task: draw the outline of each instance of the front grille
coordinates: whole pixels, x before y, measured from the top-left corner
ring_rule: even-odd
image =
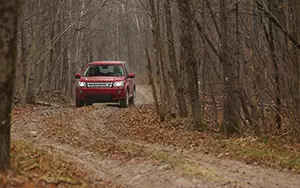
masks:
[[[111,82],[88,82],[87,85],[88,88],[111,88],[113,85],[113,83]]]
[[[88,96],[88,101],[95,102],[112,102],[112,95],[92,95]]]

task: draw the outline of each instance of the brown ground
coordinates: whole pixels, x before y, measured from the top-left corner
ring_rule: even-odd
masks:
[[[134,132],[131,134],[126,133],[122,128],[122,115],[126,114],[135,108],[121,109],[114,105],[93,105],[95,106],[81,108],[54,106],[55,107],[37,106],[33,106],[25,108],[15,108],[13,115],[12,137],[14,141],[24,142],[35,147],[46,151],[53,155],[60,156],[73,165],[73,169],[81,171],[86,174],[86,181],[98,187],[137,187],[141,188],[164,187],[245,187],[285,187],[296,188],[300,187],[300,176],[289,171],[283,172],[276,170],[255,166],[247,165],[241,162],[219,159],[203,152],[201,149],[197,150],[200,145],[193,146],[194,150],[189,148],[185,148],[180,144],[166,144],[167,140],[162,138],[161,143],[146,139],[144,139],[147,133]],[[151,103],[151,97],[148,93],[149,89],[145,87],[138,90],[137,105]],[[134,126],[151,127],[151,122],[146,124],[136,117]],[[157,130],[158,135],[165,135],[161,131],[165,131],[162,126],[161,130]],[[103,184],[104,179],[112,184]],[[156,139],[151,135],[149,131],[149,138]],[[141,139],[139,134],[145,134]]]

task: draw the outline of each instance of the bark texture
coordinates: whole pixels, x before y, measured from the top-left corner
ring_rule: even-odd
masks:
[[[15,72],[16,50],[16,38],[18,2],[17,0],[12,0],[8,1],[4,0],[0,0],[0,102],[0,165],[0,170],[3,171],[10,167],[10,130],[12,102],[12,98],[14,83]]]

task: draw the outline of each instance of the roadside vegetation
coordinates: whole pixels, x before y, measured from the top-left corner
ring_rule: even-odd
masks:
[[[284,180],[275,178],[281,170],[285,174],[290,174],[291,178],[296,178],[296,174],[299,174],[299,148],[295,145],[289,144],[281,140],[275,141],[275,136],[271,141],[252,137],[228,137],[222,133],[218,133],[213,130],[203,131],[194,130],[190,119],[175,118],[169,118],[162,122],[157,114],[153,105],[143,105],[126,109],[104,105],[78,108],[63,106],[47,106],[32,105],[24,107],[15,107],[12,115],[13,127],[12,132],[13,140],[11,151],[12,164],[11,170],[2,176],[1,183],[14,187],[20,187],[28,185],[37,185],[55,187],[88,187],[95,186],[112,187],[133,186],[142,187],[146,181],[149,188],[155,185],[150,182],[178,179],[182,181],[180,185],[192,186],[200,185],[209,184],[211,188],[217,186],[244,187],[248,181],[252,185],[268,186],[268,182],[262,184],[256,178],[265,178],[272,182],[276,181],[280,185],[286,185],[288,180],[291,184],[287,187],[295,187],[295,182],[288,178]],[[272,172],[276,173],[270,179],[268,174]],[[176,185],[174,181],[170,181],[172,186]],[[196,179],[196,183],[192,182]]]
[[[6,188],[7,187],[22,187],[26,188],[33,187],[58,187],[56,186],[65,187],[89,187],[90,185],[88,181],[83,177],[85,177],[84,172],[80,172],[79,170],[72,169],[72,163],[67,161],[63,157],[55,156],[43,150],[36,149],[29,145],[25,143],[13,141],[11,148],[11,170],[5,173],[0,175],[0,187]]]
[[[282,170],[289,170],[300,173],[300,145],[291,143],[288,140],[281,136],[275,136],[255,137],[251,136],[241,137],[228,137],[220,133],[210,131],[200,132],[192,130],[191,120],[187,119],[170,119],[162,123],[157,115],[155,115],[155,109],[151,106],[142,106],[144,107],[127,110],[118,111],[118,116],[125,118],[114,120],[114,124],[111,128],[120,135],[129,138],[139,141],[144,141],[145,143],[162,144],[180,149],[187,150],[192,154],[198,152],[224,159],[237,160],[253,165],[260,165],[274,168]]]

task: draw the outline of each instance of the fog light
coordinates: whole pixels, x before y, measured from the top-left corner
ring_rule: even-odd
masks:
[[[79,90],[79,93],[82,94],[84,92],[81,90]]]
[[[120,94],[121,92],[121,90],[117,90],[117,93]]]

